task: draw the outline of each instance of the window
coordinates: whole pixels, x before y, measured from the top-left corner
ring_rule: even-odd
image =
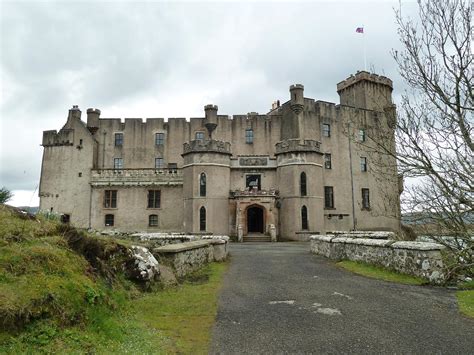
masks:
[[[114,169],[122,169],[123,167],[123,159],[121,158],[114,158]]]
[[[148,193],[148,201],[147,208],[160,208],[161,202],[161,191],[159,190],[149,190]]]
[[[206,183],[207,185],[206,179],[206,175],[205,173],[201,173],[200,175],[199,182],[199,196],[203,197],[206,196]]]
[[[369,189],[367,188],[362,188],[362,208],[365,209],[370,209],[370,204]]]
[[[251,190],[255,187],[258,189],[256,190],[261,190],[261,175],[246,175],[246,187],[250,189]]]
[[[104,208],[117,208],[117,190],[105,190],[104,193]]]
[[[246,143],[249,144],[253,144],[254,136],[253,130],[251,129],[247,129],[245,133]]]
[[[332,167],[331,154],[328,153],[324,155],[324,165],[326,169],[331,169]]]
[[[324,192],[325,208],[334,208],[334,198],[333,187],[331,186],[325,186],[324,188]]]
[[[123,144],[123,133],[115,133],[115,146],[122,146]]]
[[[307,180],[306,173],[304,172],[302,172],[300,176],[300,195],[302,196],[306,196],[307,194]]]
[[[200,231],[205,231],[206,229],[206,211],[205,207],[202,206],[199,211],[199,217],[200,227]]]
[[[201,141],[205,140],[204,139],[204,132],[196,132],[195,135],[195,139]]]
[[[308,230],[308,219],[307,208],[306,206],[302,206],[301,211],[301,216],[302,230]]]
[[[159,169],[163,168],[164,164],[164,159],[162,158],[155,158],[155,169]]]
[[[106,214],[105,217],[105,226],[114,226],[114,215],[112,214]]]
[[[160,145],[164,145],[164,140],[165,134],[163,133],[156,133],[155,136],[155,145],[160,146]]]
[[[149,216],[149,226],[152,227],[157,227],[158,225],[158,215],[154,214],[150,215]]]
[[[366,172],[367,170],[367,158],[365,157],[361,157],[360,160],[360,166],[361,172]]]
[[[326,137],[330,137],[331,133],[330,124],[324,124],[322,125],[323,129],[323,136]]]
[[[366,134],[365,129],[359,129],[359,141],[361,142],[365,142],[366,140]]]
[[[177,171],[177,163],[168,163],[168,168],[170,173],[176,173]]]

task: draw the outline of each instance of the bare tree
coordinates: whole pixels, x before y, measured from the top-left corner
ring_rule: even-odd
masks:
[[[398,168],[405,178],[415,178],[412,186],[407,188],[402,196],[403,212],[412,212],[411,216],[418,216],[422,232],[451,249],[456,257],[448,267],[450,276],[460,273],[472,276],[474,268],[473,260],[474,192],[473,163],[473,60],[471,49],[473,30],[471,23],[472,6],[469,0],[418,0],[419,22],[402,16],[401,7],[396,13],[399,36],[404,50],[392,52],[399,67],[399,72],[410,88],[403,96],[398,109],[396,133],[397,156]]]

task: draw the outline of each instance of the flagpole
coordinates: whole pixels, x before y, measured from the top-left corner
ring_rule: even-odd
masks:
[[[367,67],[366,52],[366,46],[365,31],[365,27],[366,26],[362,25],[363,31],[363,38],[364,60],[364,70],[367,71]]]

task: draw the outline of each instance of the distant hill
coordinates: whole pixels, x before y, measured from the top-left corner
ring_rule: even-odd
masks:
[[[16,208],[27,212],[34,215],[39,211],[39,206],[21,206]]]

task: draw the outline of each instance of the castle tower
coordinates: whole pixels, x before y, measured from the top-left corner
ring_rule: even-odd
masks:
[[[393,84],[391,80],[386,77],[374,74],[364,71],[360,71],[345,80],[337,84],[337,91],[340,97],[340,104],[368,110],[383,111],[388,107],[393,106],[392,97]]]
[[[99,109],[89,108],[87,110],[87,127],[91,128],[95,128],[98,129],[99,125],[99,121],[101,112]]]
[[[218,141],[210,138],[205,140],[194,140],[184,143],[183,154],[184,163],[183,168],[184,231],[188,233],[211,233],[215,235],[229,235],[229,208],[230,172],[230,163],[231,151],[229,142]],[[217,126],[217,106],[208,104],[205,108],[206,117],[205,124],[210,137],[212,137],[212,133]]]
[[[295,240],[305,240],[311,233],[322,232],[324,227],[323,216],[322,154],[320,151],[320,142],[312,140],[289,139],[276,144],[277,168],[277,181],[280,191],[280,235]]]

